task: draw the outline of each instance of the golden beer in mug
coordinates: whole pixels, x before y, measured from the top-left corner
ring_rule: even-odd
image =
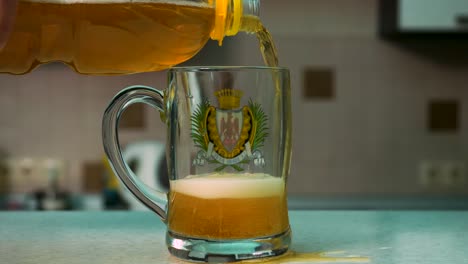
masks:
[[[239,239],[255,237],[265,237],[285,232],[289,227],[287,211],[286,191],[284,181],[280,178],[264,174],[247,174],[243,175],[235,174],[212,174],[172,181],[169,196],[168,229],[177,234],[194,237],[213,239]]]
[[[168,87],[164,92],[143,86],[133,86],[124,90],[115,97],[105,112],[103,122],[103,142],[106,153],[115,172],[130,191],[143,203],[158,214],[167,226],[166,244],[171,254],[179,258],[192,261],[219,262],[236,261],[282,255],[288,250],[291,240],[291,236],[288,219],[286,181],[289,172],[291,152],[291,115],[289,73],[288,69],[275,67],[179,67],[168,70]],[[131,172],[123,160],[118,141],[118,122],[122,112],[132,103],[146,103],[161,111],[163,120],[167,125],[167,156],[170,187],[167,194],[149,188]]]

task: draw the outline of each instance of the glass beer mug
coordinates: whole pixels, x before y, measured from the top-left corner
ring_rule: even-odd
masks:
[[[61,61],[76,71],[83,74],[126,74],[162,70],[190,59],[203,47],[210,37],[221,44],[224,37],[235,35],[240,31],[252,32],[256,30],[254,21],[258,21],[259,0],[19,0],[15,21],[12,31],[4,48],[0,50],[0,73],[24,74],[29,72],[41,64],[56,61]]]
[[[291,112],[289,72],[286,68],[255,67],[182,67],[170,69],[168,73],[168,87],[164,92],[143,86],[134,86],[126,88],[115,97],[105,112],[103,119],[103,142],[106,153],[114,171],[130,191],[144,204],[157,213],[167,226],[166,243],[171,254],[184,260],[214,262],[227,262],[281,255],[288,250],[291,239],[288,217],[286,189],[286,180],[289,173],[291,152]],[[167,153],[170,187],[167,194],[149,188],[134,175],[122,158],[118,137],[118,122],[123,111],[133,103],[145,103],[159,110],[167,126]]]

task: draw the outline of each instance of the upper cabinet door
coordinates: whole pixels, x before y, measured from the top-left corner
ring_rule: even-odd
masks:
[[[468,31],[468,0],[399,0],[398,7],[398,24],[401,31],[436,31],[440,32],[465,30]]]
[[[396,39],[430,39],[449,40],[453,39],[462,40],[468,40],[468,0],[379,0],[379,33],[383,38]]]

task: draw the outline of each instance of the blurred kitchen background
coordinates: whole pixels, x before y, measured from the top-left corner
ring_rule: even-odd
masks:
[[[293,158],[289,186],[289,204],[291,208],[348,209],[468,209],[468,0],[395,0],[391,1],[365,0],[269,0],[261,2],[261,18],[272,34],[278,49],[280,64],[291,69],[293,104]],[[48,64],[24,76],[0,75],[0,210],[75,210],[142,209],[140,205],[123,190],[106,165],[101,140],[101,119],[106,106],[117,92],[129,85],[142,84],[164,89],[166,81],[166,72],[160,72],[111,77],[78,75],[61,64]],[[120,137],[132,169],[146,171],[145,182],[157,188],[166,188],[163,147],[165,142],[165,128],[157,112],[148,106],[131,106],[122,119]],[[255,36],[241,34],[224,42],[220,49],[213,40],[187,65],[263,65]],[[156,175],[163,175],[163,180],[156,179]]]

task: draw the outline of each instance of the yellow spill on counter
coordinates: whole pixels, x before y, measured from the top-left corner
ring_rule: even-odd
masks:
[[[238,262],[234,262],[232,263],[249,264],[253,264],[257,263],[262,264],[295,264],[318,263],[369,263],[371,258],[354,255],[346,254],[346,251],[331,251],[327,252],[307,253],[301,253],[293,251],[289,251],[281,256],[275,257],[270,257],[258,259],[250,260],[246,260]],[[188,262],[178,259],[173,256],[169,256],[172,263],[185,264],[193,262]]]
[[[238,263],[255,263],[270,264],[303,263],[367,263],[371,260],[367,257],[363,257],[354,255],[350,255],[346,256],[346,252],[344,251],[323,252],[311,253],[301,253],[293,251],[289,251],[283,255],[277,257],[267,258],[255,260],[246,260]],[[332,255],[340,255],[339,257]]]

